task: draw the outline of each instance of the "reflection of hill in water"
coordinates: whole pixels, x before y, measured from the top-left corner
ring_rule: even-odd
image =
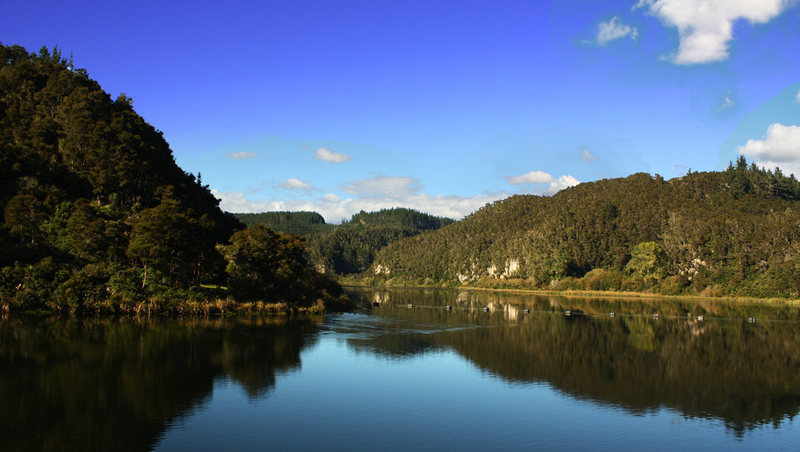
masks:
[[[635,412],[665,407],[678,410],[686,416],[719,418],[737,434],[763,423],[778,423],[797,414],[800,406],[800,330],[795,322],[763,320],[797,318],[797,310],[739,304],[571,299],[464,292],[400,290],[380,293],[381,306],[373,310],[374,314],[452,327],[463,325],[498,326],[494,328],[464,328],[432,334],[390,334],[378,337],[367,347],[381,349],[383,353],[408,353],[407,344],[413,344],[416,350],[426,350],[432,345],[453,349],[481,368],[507,380],[522,382],[543,381],[573,396],[616,405]],[[591,313],[618,313],[617,317],[599,316],[564,316],[563,310]],[[365,304],[374,300],[375,293],[360,291],[350,297]],[[664,318],[687,313],[706,315],[706,321]],[[755,325],[745,321],[749,316],[760,319]],[[521,312],[527,306],[534,312],[528,316]],[[652,319],[653,312],[661,313],[661,320]],[[454,305],[453,312],[443,309],[448,304]],[[490,306],[490,312],[481,312],[483,306]]]
[[[251,321],[203,321],[173,322],[94,321],[80,322],[49,321],[45,324],[16,321],[0,323],[0,425],[4,433],[0,437],[0,450],[142,450],[152,448],[167,427],[205,402],[211,394],[215,378],[227,376],[241,385],[251,398],[262,396],[274,387],[276,375],[300,366],[300,351],[314,341],[315,324],[309,321],[287,323],[286,319],[262,319]]]

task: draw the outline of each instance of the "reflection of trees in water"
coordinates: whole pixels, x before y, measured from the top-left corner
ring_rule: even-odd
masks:
[[[662,407],[677,409],[687,417],[720,418],[737,435],[762,424],[779,424],[787,417],[797,416],[800,404],[800,330],[796,322],[761,322],[754,325],[742,320],[749,317],[780,319],[797,318],[797,309],[779,309],[763,305],[649,301],[571,299],[471,292],[439,291],[435,294],[401,289],[381,296],[385,303],[373,313],[407,321],[442,325],[444,331],[434,334],[410,334],[401,332],[376,337],[371,346],[385,353],[409,354],[404,344],[414,344],[415,350],[429,350],[431,346],[451,348],[479,367],[507,380],[523,382],[543,381],[573,396],[616,405],[635,412],[644,412]],[[734,318],[738,320],[715,320],[665,319],[664,316],[687,314],[704,314],[708,318]],[[568,309],[593,314],[616,312],[618,317],[564,316],[561,312]],[[447,329],[456,325],[509,326],[501,328]],[[525,306],[534,312],[528,316],[519,313]],[[652,319],[652,312],[662,313],[661,321]],[[448,303],[454,306],[452,312],[443,309]],[[480,310],[483,305],[492,309],[487,313]],[[408,303],[414,304],[416,308],[406,309]]]
[[[4,433],[0,438],[0,450],[32,449],[117,450],[139,450],[151,448],[168,426],[208,400],[216,377],[228,377],[240,384],[251,398],[263,396],[275,385],[275,375],[300,366],[300,351],[316,340],[317,325],[311,321],[290,322],[282,318],[263,318],[250,320],[198,320],[182,322],[90,321],[9,321],[0,323],[0,422]]]

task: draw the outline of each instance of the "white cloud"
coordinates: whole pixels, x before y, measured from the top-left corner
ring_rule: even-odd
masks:
[[[335,223],[347,218],[360,211],[374,211],[387,208],[400,207],[410,208],[436,215],[460,219],[487,204],[508,197],[511,193],[505,192],[485,193],[469,197],[452,195],[448,196],[439,194],[433,195],[422,192],[420,182],[417,178],[376,175],[372,177],[350,181],[341,189],[352,197],[342,198],[332,193],[328,193],[313,199],[296,199],[280,200],[266,199],[256,200],[248,198],[248,194],[238,191],[223,192],[213,188],[212,194],[221,200],[220,207],[228,212],[257,212],[283,210],[294,211],[317,211],[329,222]],[[580,183],[573,176],[564,175],[554,179],[550,174],[539,171],[533,171],[523,176],[534,181],[527,183],[536,187],[530,193],[550,195],[562,189]],[[291,178],[282,184],[287,188],[306,190],[309,194],[314,188],[298,179]]]
[[[420,192],[420,184],[418,179],[407,177],[397,177],[377,175],[370,178],[349,181],[342,189],[347,193],[354,196],[367,197],[404,198],[416,193]]]
[[[619,18],[615,16],[608,21],[599,23],[596,38],[596,42],[601,45],[605,46],[608,42],[628,36],[634,41],[638,36],[638,29],[619,22]]]
[[[634,8],[644,7],[667,25],[677,27],[680,40],[678,51],[669,58],[676,64],[697,64],[725,60],[728,56],[728,42],[733,39],[733,22],[740,19],[746,20],[753,24],[766,23],[781,13],[792,2],[785,0],[640,0]]]
[[[552,175],[548,173],[541,171],[535,170],[521,175],[513,176],[506,177],[507,183],[511,185],[536,184],[548,183],[554,180]]]
[[[800,92],[799,90],[796,96],[797,103],[798,102],[800,102]]]
[[[580,181],[572,176],[568,175],[561,175],[558,179],[554,180],[548,184],[547,188],[543,192],[543,194],[551,195],[556,193],[561,190],[567,188],[580,184]]]
[[[386,208],[401,207],[410,208],[435,215],[453,218],[462,218],[488,203],[507,197],[508,193],[483,194],[471,197],[435,195],[434,196],[423,193],[414,193],[401,198],[396,198],[376,196],[372,197],[339,199],[336,195],[328,194],[314,200],[291,200],[285,201],[263,200],[249,200],[242,191],[222,192],[212,189],[212,194],[221,200],[220,208],[230,212],[257,212],[281,210],[298,211],[317,211],[329,222],[334,223],[347,218],[360,211],[374,211]]]
[[[554,178],[551,174],[541,171],[536,170],[517,176],[506,177],[506,181],[512,185],[539,185],[539,187],[534,187],[530,192],[534,194],[538,194],[551,195],[563,189],[576,185],[580,183],[577,179],[570,175],[564,175]],[[541,185],[548,184],[545,186]]]
[[[348,155],[340,153],[336,153],[324,147],[319,149],[315,152],[314,157],[315,159],[324,161],[332,163],[340,163],[349,161],[351,159]]]
[[[211,192],[215,197],[221,200],[220,207],[224,210],[229,212],[240,213],[275,211],[286,210],[286,203],[282,201],[263,200],[257,201],[251,200],[246,198],[245,193],[237,191],[225,192],[221,192],[213,188]]]
[[[236,160],[240,160],[253,158],[257,158],[258,156],[257,154],[249,152],[236,152],[228,154],[228,158],[229,157]]]
[[[313,187],[306,183],[298,179],[294,178],[288,178],[286,181],[278,185],[278,187],[290,190],[300,190],[309,191],[313,190]]]
[[[722,100],[720,104],[715,108],[715,112],[720,112],[733,108],[736,104],[736,103],[728,94],[724,95]]]
[[[777,166],[787,173],[800,175],[800,126],[792,125],[785,125],[778,123],[773,123],[768,128],[763,140],[749,139],[746,144],[737,149],[740,154],[755,160],[756,164],[770,169]]]
[[[595,160],[595,156],[586,149],[582,149],[580,156],[580,160],[584,162],[591,162]]]

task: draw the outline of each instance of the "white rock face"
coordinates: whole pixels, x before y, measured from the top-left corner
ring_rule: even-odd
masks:
[[[375,267],[374,271],[375,275],[388,275],[392,272],[391,271],[388,267],[381,265],[383,264],[379,264]]]
[[[507,277],[517,276],[519,272],[520,264],[519,259],[510,259],[506,261],[504,275]]]

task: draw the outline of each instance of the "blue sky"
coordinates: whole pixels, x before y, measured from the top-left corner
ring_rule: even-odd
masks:
[[[769,0],[660,0],[524,2],[486,1],[414,1],[146,2],[0,2],[0,42],[22,45],[32,51],[57,45],[114,96],[124,93],[133,98],[136,111],[164,134],[184,170],[199,173],[229,211],[316,210],[333,222],[358,211],[403,206],[459,218],[488,202],[516,193],[548,194],[575,183],[622,176],[641,171],[675,177],[685,170],[720,170],[739,155],[800,175],[800,9],[797,1]]]

